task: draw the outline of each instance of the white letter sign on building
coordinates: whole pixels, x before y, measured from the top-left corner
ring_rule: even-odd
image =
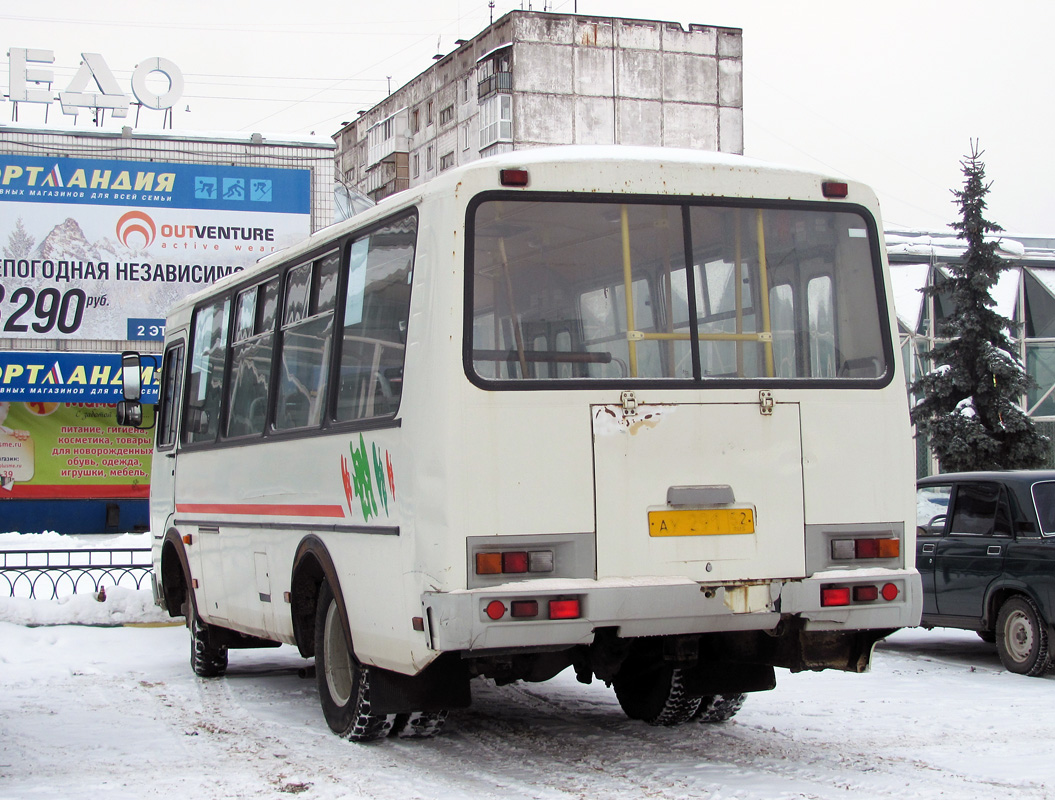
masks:
[[[64,114],[76,116],[80,109],[109,109],[115,118],[127,116],[130,100],[120,86],[100,53],[82,53],[82,63],[67,88],[58,95]],[[178,102],[183,90],[183,76],[178,66],[168,59],[153,56],[136,65],[131,78],[132,92],[139,103],[148,108],[161,110],[171,108]],[[52,64],[55,60],[53,51],[40,49],[11,48],[9,52],[9,97],[14,102],[50,103],[54,98],[49,89],[36,88],[42,84],[51,85],[55,75],[51,69],[30,68],[29,64]],[[148,76],[156,72],[168,79],[168,90],[158,95],[147,86]]]

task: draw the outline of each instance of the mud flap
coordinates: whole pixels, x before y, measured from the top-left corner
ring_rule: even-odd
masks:
[[[454,654],[447,654],[438,658],[417,675],[411,676],[375,667],[371,669],[371,706],[374,713],[385,714],[440,711],[455,708],[467,708],[471,703],[471,696],[468,671],[464,663]]]
[[[729,695],[771,690],[777,685],[773,666],[758,664],[721,662],[715,663],[703,662],[682,672],[682,682],[687,693],[702,696],[719,694]]]

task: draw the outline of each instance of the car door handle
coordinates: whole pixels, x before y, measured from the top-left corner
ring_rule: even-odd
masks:
[[[930,554],[935,552],[936,546],[934,543],[930,543],[922,545],[921,552],[924,554]]]
[[[1002,550],[1001,546],[997,545],[992,545],[987,548],[987,555],[1000,555]]]

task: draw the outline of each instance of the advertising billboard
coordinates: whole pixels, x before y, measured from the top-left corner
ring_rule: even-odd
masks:
[[[187,294],[308,236],[311,231],[311,170],[198,164],[0,155],[0,338],[138,340],[161,340],[166,309]]]
[[[112,406],[83,403],[34,401],[24,403],[0,402],[0,499],[31,499],[35,500],[95,498],[145,499],[148,494],[153,431],[121,427],[115,424]]]
[[[0,350],[0,400],[19,400],[28,401],[55,400],[113,404],[123,399],[121,357],[119,353],[103,353]],[[155,404],[158,397],[161,355],[143,355],[141,374],[141,402]]]

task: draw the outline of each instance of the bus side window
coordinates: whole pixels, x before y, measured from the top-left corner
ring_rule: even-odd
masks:
[[[230,299],[224,298],[199,308],[195,311],[190,359],[188,386],[183,424],[183,442],[189,444],[215,440],[218,428],[227,347]]]
[[[351,243],[349,250],[348,278],[344,309],[340,364],[340,383],[335,417],[338,422],[396,414],[400,402],[417,224],[417,217],[412,215],[388,224]]]
[[[311,262],[291,269],[286,273],[286,295],[283,313],[283,338],[281,346],[275,429],[288,430],[320,426],[326,401],[332,339],[334,295],[339,255],[335,250]]]
[[[263,434],[266,425],[274,336],[275,310],[277,303],[279,279],[274,278],[264,283],[240,292],[237,297],[235,309],[235,327],[225,435],[232,437]]]
[[[181,394],[180,390],[182,382],[184,347],[182,342],[169,348],[163,359],[162,382],[156,444],[159,449],[169,448],[175,444]]]

